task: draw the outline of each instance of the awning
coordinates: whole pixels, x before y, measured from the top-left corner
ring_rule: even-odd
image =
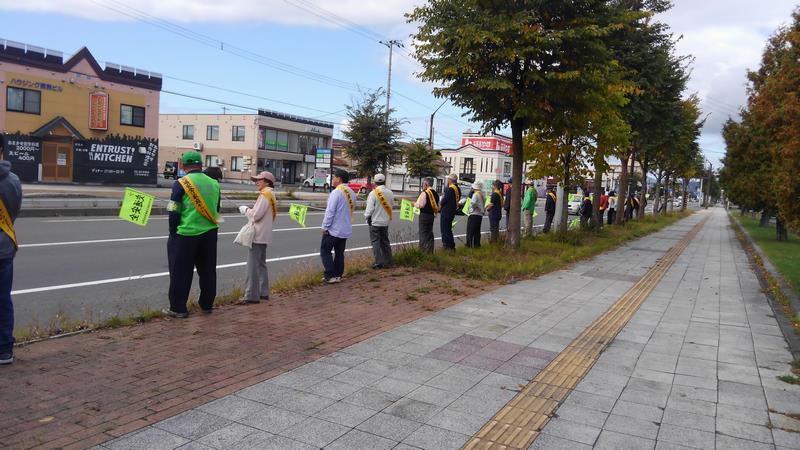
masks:
[[[31,136],[42,138],[49,134],[53,130],[60,126],[67,130],[71,134],[73,138],[80,140],[85,140],[81,133],[62,116],[58,116],[53,119],[32,133]]]

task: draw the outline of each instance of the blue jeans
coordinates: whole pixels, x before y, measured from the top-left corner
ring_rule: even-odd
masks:
[[[13,276],[13,257],[6,259],[0,259],[0,353],[6,353],[12,351],[14,340],[13,334],[14,324],[14,314],[13,305],[11,299],[11,291]]]

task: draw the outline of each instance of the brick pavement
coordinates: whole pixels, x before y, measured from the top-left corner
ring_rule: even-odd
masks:
[[[0,448],[84,448],[110,440],[232,393],[379,333],[456,303],[467,290],[478,292],[491,286],[477,286],[475,282],[451,279],[428,273],[431,292],[412,302],[406,298],[407,293],[416,288],[417,277],[405,269],[395,269],[380,282],[374,273],[358,275],[337,286],[322,286],[300,293],[275,296],[268,304],[226,307],[209,316],[198,315],[186,320],[158,320],[142,326],[103,331],[29,345],[15,350],[16,361],[12,366],[0,367]]]

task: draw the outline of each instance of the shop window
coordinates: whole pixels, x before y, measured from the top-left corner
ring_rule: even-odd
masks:
[[[194,138],[194,126],[192,125],[183,125],[182,130],[182,139],[187,140],[193,140]]]
[[[219,126],[213,125],[208,125],[207,128],[207,133],[206,140],[211,141],[218,141],[219,139]]]
[[[266,149],[271,150],[277,150],[277,130],[267,129],[266,132],[266,138],[265,145]]]
[[[145,108],[131,105],[122,104],[120,108],[120,124],[129,126],[144,127],[145,125]]]
[[[205,166],[208,167],[218,167],[220,161],[217,155],[206,155]]]
[[[288,151],[288,132],[278,131],[277,134],[277,150],[282,151]]]
[[[233,156],[235,157],[231,157],[231,163],[230,170],[233,171],[242,171],[243,161],[243,157],[241,156]]]
[[[244,142],[245,140],[245,126],[233,126],[232,129],[232,141],[237,142]]]
[[[504,162],[504,174],[510,174],[512,169],[511,164],[511,162]]]
[[[41,110],[41,91],[9,87],[7,89],[7,111],[20,112],[34,114],[40,114]]]

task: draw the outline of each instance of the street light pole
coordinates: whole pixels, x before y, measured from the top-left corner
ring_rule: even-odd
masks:
[[[434,149],[433,144],[434,132],[433,123],[435,114],[439,111],[438,110],[449,100],[444,100],[442,104],[437,107],[435,111],[431,114],[429,128],[429,146],[432,151]]]
[[[706,188],[706,202],[705,206],[706,210],[709,206],[710,198],[710,191],[711,181],[713,166],[709,160],[708,176],[708,180]]]

